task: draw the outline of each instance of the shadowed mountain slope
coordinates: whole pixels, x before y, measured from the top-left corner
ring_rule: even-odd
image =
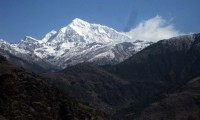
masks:
[[[78,99],[88,103],[98,108],[107,112],[111,112],[112,114],[113,110],[112,107],[115,106],[122,105],[120,104],[127,100],[126,99],[125,96],[123,99],[123,90],[121,90],[121,86],[125,86],[129,84],[129,82],[119,78],[117,76],[105,71],[100,67],[94,64],[89,63],[85,63],[83,64],[79,64],[65,69],[65,70],[58,72],[43,74],[46,78],[52,78],[51,82],[52,82],[70,94]]]
[[[193,76],[200,72],[200,34],[195,34],[189,35],[182,36],[160,41],[148,47],[134,55],[132,57],[117,65],[100,67],[95,65],[87,64],[81,64],[71,67],[59,72],[43,74],[46,77],[54,78],[50,81],[56,84],[61,88],[70,91],[70,95],[82,100],[102,110],[106,111],[106,112],[110,110],[109,114],[114,114],[114,119],[133,119],[139,116],[142,111],[148,106],[155,101],[160,100],[165,93],[183,85]],[[99,103],[100,106],[95,105]]]
[[[200,34],[193,34],[195,35],[190,35],[177,37],[166,40],[161,41],[148,47],[137,54],[132,56],[131,58],[127,60],[122,63],[110,68],[111,72],[117,75],[121,78],[129,81],[133,88],[137,88],[139,94],[135,94],[135,91],[133,91],[133,95],[138,99],[134,99],[128,108],[123,109],[116,113],[117,118],[122,117],[123,119],[126,115],[131,114],[131,119],[135,118],[142,110],[152,102],[157,100],[164,93],[180,86],[189,80],[188,79],[200,72]]]
[[[170,93],[165,95],[165,98],[162,99],[151,104],[149,107],[145,108],[141,114],[137,119],[138,120],[182,120],[199,120],[200,118],[200,76],[196,77],[192,78],[194,79],[189,80],[189,82],[184,85],[176,90]]]
[[[4,57],[0,56],[0,113],[0,119],[10,120],[8,119],[17,120],[36,120],[34,119],[41,120],[85,120],[83,119],[92,120],[99,120],[106,119],[105,115],[92,108],[87,106],[82,103],[76,101],[60,91],[53,86],[49,84],[43,79],[39,76],[35,74],[31,74],[25,71],[18,68],[7,62],[7,61]]]

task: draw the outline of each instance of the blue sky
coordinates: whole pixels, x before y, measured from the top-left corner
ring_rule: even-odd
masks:
[[[0,0],[0,38],[1,38],[9,42],[17,42],[27,35],[40,39],[47,33],[52,30],[58,30],[62,27],[67,25],[75,18],[79,18],[92,23],[96,23],[108,26],[117,30],[118,31],[128,31],[133,28],[137,26],[142,20],[150,19],[158,15],[171,24],[179,31],[183,33],[200,32],[200,13],[199,15],[200,7],[200,0]]]

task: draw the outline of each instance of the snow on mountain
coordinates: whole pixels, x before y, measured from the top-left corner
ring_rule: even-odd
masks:
[[[142,49],[146,47],[151,44],[151,42],[139,41],[134,40],[125,33],[119,32],[109,27],[97,24],[92,24],[77,18],[76,18],[67,26],[62,28],[58,31],[53,30],[48,33],[40,40],[27,36],[17,44],[11,44],[4,41],[0,39],[0,47],[11,54],[16,55],[14,56],[20,57],[29,62],[37,63],[37,61],[41,60],[45,62],[54,66],[62,68],[84,62],[94,62],[101,65],[106,64],[115,64],[123,61]]]
[[[54,37],[56,35],[57,31],[53,30],[51,31],[45,35],[45,37],[40,41],[38,42],[41,43],[51,42],[51,41]]]

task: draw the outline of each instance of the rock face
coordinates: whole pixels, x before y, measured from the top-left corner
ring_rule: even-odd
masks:
[[[86,120],[107,119],[104,114],[101,113],[90,107],[71,98],[67,95],[63,93],[50,84],[45,81],[39,76],[35,74],[31,74],[21,69],[15,67],[9,63],[7,61],[4,57],[0,56],[0,113],[0,119],[5,120],[28,120],[26,119],[33,120]]]
[[[200,73],[200,44],[200,34],[195,34],[191,35],[182,36],[160,41],[144,49],[123,62],[119,64],[115,65],[109,65],[101,67],[95,65],[87,64],[79,64],[75,66],[67,68],[60,72],[48,73],[44,74],[45,77],[52,77],[52,82],[57,84],[57,86],[65,90],[70,91],[70,95],[89,103],[99,109],[107,111],[111,111],[110,114],[112,114],[114,119],[136,119],[140,114],[143,110],[151,104],[157,101],[162,99],[163,95],[168,92],[173,90],[183,85],[194,76]],[[198,105],[196,109],[200,109]]]
[[[21,63],[15,62],[26,69],[27,68],[27,63],[34,64],[41,68],[37,71],[51,71],[59,69],[63,69],[69,66],[75,65],[79,63],[88,62],[93,62],[100,65],[109,64],[115,64],[123,61],[142,49],[153,43],[151,42],[134,40],[125,33],[118,32],[111,28],[97,24],[91,24],[85,21],[79,19],[75,19],[67,26],[62,28],[58,31],[52,31],[46,34],[42,40],[38,40],[29,36],[27,36],[17,44],[11,44],[4,41],[0,39],[0,44],[1,50],[7,58],[10,58],[8,54],[10,54],[15,57],[21,59],[26,62]],[[36,68],[31,71],[36,71]]]

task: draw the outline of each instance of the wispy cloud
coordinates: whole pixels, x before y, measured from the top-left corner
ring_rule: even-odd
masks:
[[[134,28],[130,30],[131,31],[126,33],[131,36],[133,39],[138,40],[152,41],[155,42],[162,39],[167,39],[172,37],[181,35],[181,33],[177,30],[176,30],[174,26],[171,22],[171,20],[166,20],[160,16],[159,17],[158,15],[153,18],[146,20],[143,21],[139,23],[139,25]]]

